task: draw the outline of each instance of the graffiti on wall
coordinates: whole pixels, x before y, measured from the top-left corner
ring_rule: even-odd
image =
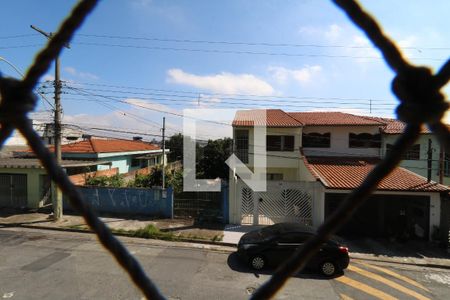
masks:
[[[126,188],[89,187],[79,187],[80,192],[83,194],[85,200],[98,212],[118,213],[155,216],[172,218],[173,194],[172,189],[163,190],[161,189],[148,189]]]

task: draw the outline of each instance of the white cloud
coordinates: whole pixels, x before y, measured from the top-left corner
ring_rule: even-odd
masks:
[[[72,67],[65,67],[64,70],[65,72],[74,77],[76,77],[80,79],[93,80],[97,80],[100,78],[96,75],[88,72],[81,72]]]
[[[133,106],[138,109],[146,109],[147,111],[164,112],[176,113],[180,113],[180,112],[166,105],[159,103],[153,102],[146,100],[145,101],[140,99],[128,98],[123,101]]]
[[[336,24],[333,24],[328,27],[328,28],[324,33],[325,38],[329,41],[333,42],[340,38],[343,30],[342,27]]]
[[[45,81],[54,81],[55,79],[55,77],[54,76],[50,74],[45,74],[47,75],[43,76],[42,80]]]
[[[203,76],[187,73],[180,69],[171,69],[167,71],[168,76],[167,81],[172,83],[181,84],[193,87],[207,90],[212,92],[219,93],[235,94],[237,93],[265,95],[272,95],[274,91],[273,87],[268,83],[261,79],[251,74],[235,74],[224,72],[217,74]]]
[[[300,27],[299,31],[298,31],[300,35],[307,36],[317,38],[324,40],[328,42],[334,42],[339,39],[342,35],[343,29],[340,25],[336,24],[332,24],[326,27],[320,26],[306,26]]]
[[[269,72],[271,72],[274,79],[279,83],[283,84],[289,81],[289,80],[293,80],[297,81],[300,85],[305,85],[311,82],[315,79],[317,79],[317,76],[321,73],[322,69],[321,65],[317,65],[309,66],[308,65],[304,67],[299,69],[290,69],[282,67],[269,67]]]

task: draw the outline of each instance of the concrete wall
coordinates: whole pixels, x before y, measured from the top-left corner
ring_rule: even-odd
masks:
[[[352,133],[358,134],[363,133],[376,134],[380,133],[379,126],[308,126],[303,128],[303,133],[330,133],[330,148],[303,148],[305,155],[314,156],[347,156],[351,155],[355,156],[376,157],[380,156],[380,148],[349,148],[349,134]]]
[[[79,187],[79,190],[82,194],[85,201],[90,204],[96,212],[103,213],[109,213],[152,216],[169,218],[173,218],[173,191],[171,188],[164,190],[160,189],[136,188],[118,188],[96,187]],[[70,205],[66,199],[64,201],[64,210],[71,210]]]

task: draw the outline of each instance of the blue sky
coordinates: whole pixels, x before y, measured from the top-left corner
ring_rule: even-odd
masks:
[[[71,43],[71,49],[65,49],[61,57],[61,74],[65,82],[62,97],[65,123],[158,134],[162,117],[166,116],[169,135],[181,129],[181,119],[177,116],[185,108],[249,108],[270,107],[293,111],[337,110],[377,116],[393,117],[396,101],[389,89],[393,74],[361,32],[329,1],[304,0],[286,1],[200,1],[112,0],[102,2],[87,20]],[[396,40],[412,63],[427,65],[435,69],[443,64],[449,52],[448,14],[450,3],[446,1],[402,1],[360,1],[378,19],[387,33]],[[75,1],[26,0],[2,1],[0,41],[0,56],[25,71],[46,39],[28,27],[33,24],[46,31],[56,31],[61,21],[69,12]],[[198,126],[199,135],[205,137],[229,134],[229,125],[221,129],[205,124]],[[0,70],[5,75],[17,77],[15,71],[5,62],[0,61]],[[229,114],[202,116],[224,121]],[[51,87],[44,84],[47,97],[52,100]],[[38,111],[50,110],[50,106],[40,103]],[[42,80],[52,80],[53,68]]]

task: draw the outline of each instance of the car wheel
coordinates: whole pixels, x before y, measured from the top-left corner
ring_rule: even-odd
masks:
[[[338,273],[338,268],[335,262],[334,262],[327,260],[325,261],[323,261],[320,265],[320,272],[324,275],[328,277],[330,277]]]
[[[250,265],[253,269],[258,270],[259,270],[263,269],[266,265],[266,261],[265,257],[264,257],[260,255],[254,255],[250,260]]]

